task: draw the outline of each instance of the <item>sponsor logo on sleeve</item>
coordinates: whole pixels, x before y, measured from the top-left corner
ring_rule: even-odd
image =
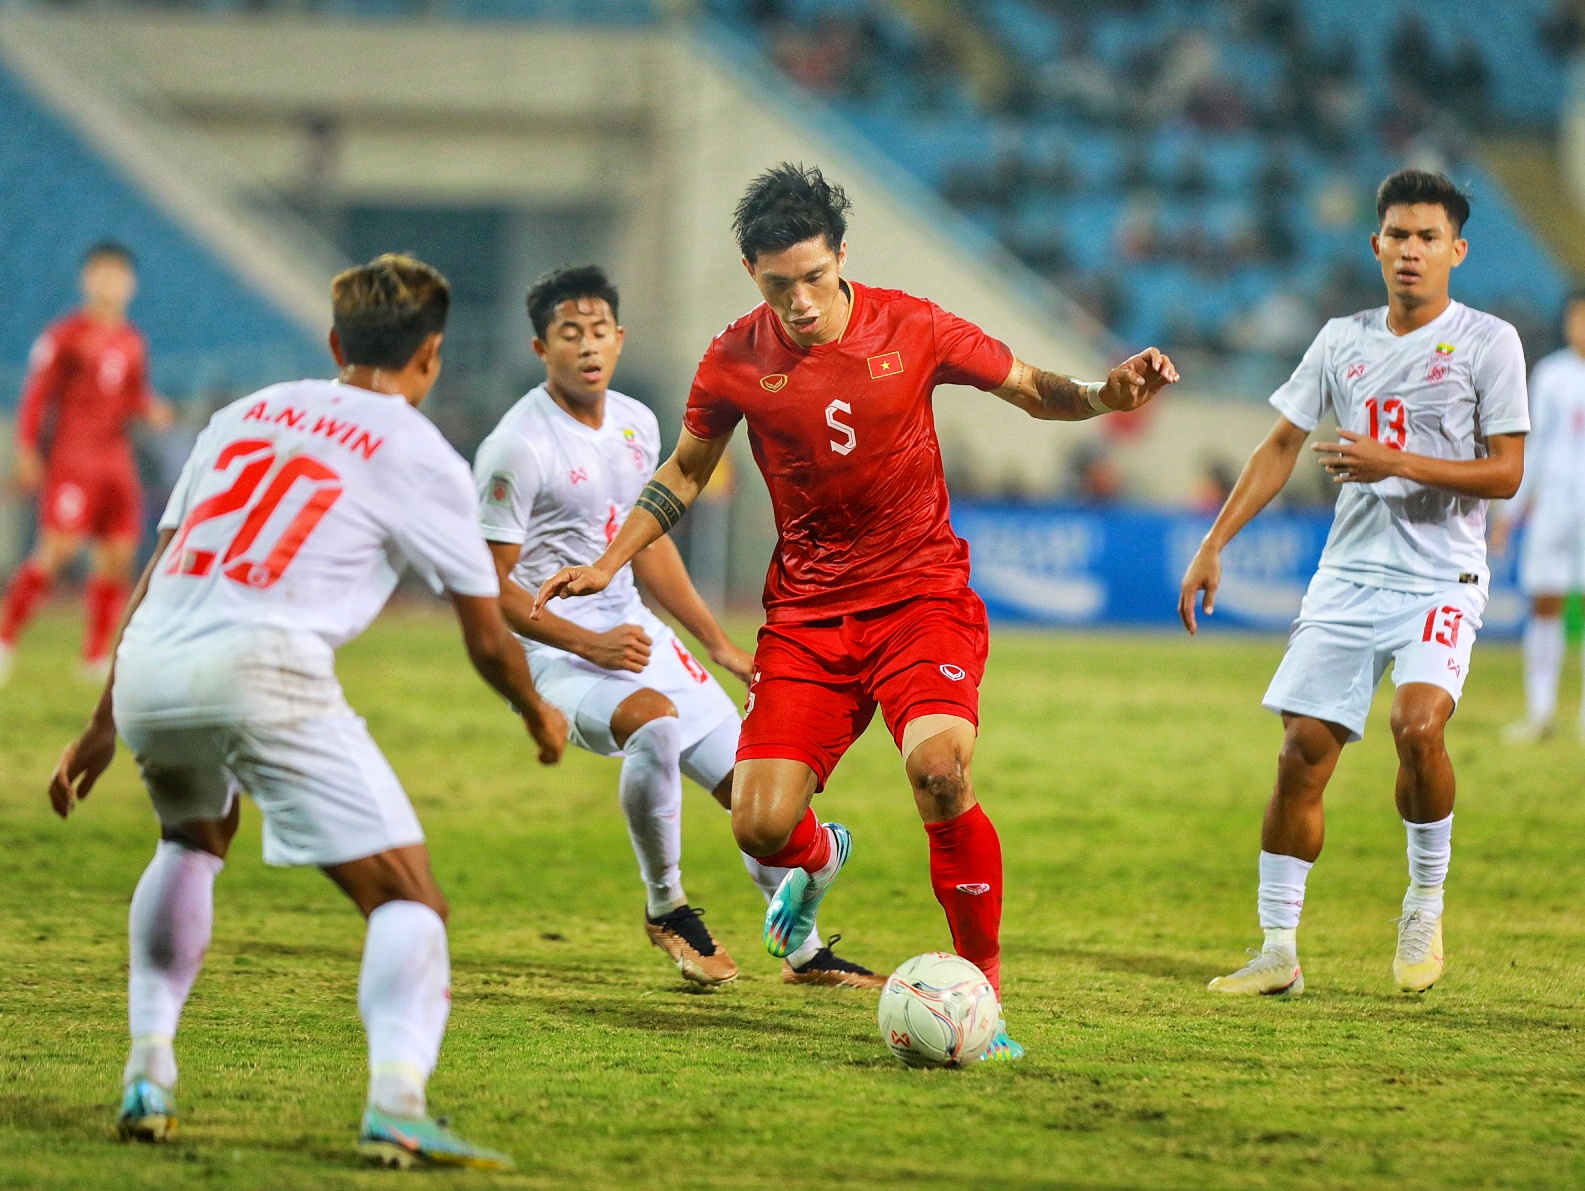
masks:
[[[966,671],[959,667],[951,664],[941,664],[939,667],[941,673],[950,680],[955,681],[962,681],[966,676]]]

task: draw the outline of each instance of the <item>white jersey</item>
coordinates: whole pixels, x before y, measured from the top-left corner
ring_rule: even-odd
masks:
[[[1484,456],[1487,436],[1529,432],[1524,358],[1518,335],[1509,323],[1455,301],[1430,324],[1401,337],[1389,331],[1384,307],[1328,321],[1291,377],[1269,400],[1283,416],[1308,433],[1331,411],[1341,428],[1372,437],[1394,448],[1443,459],[1471,459]],[[1484,592],[1489,581],[1485,539],[1486,501],[1391,477],[1374,484],[1342,484],[1330,533],[1318,569],[1355,583],[1409,592],[1430,592],[1458,582],[1478,583]]]
[[[523,549],[512,579],[531,593],[562,567],[591,564],[604,552],[659,463],[659,432],[655,417],[641,402],[613,390],[607,390],[603,424],[596,430],[561,409],[541,384],[519,400],[478,448],[473,473],[480,497],[482,534],[489,541],[517,544]],[[629,565],[618,571],[604,591],[592,597],[556,602],[555,614],[597,633],[634,620],[641,605]],[[552,648],[524,640],[530,649]]]
[[[1526,443],[1525,474],[1518,494],[1501,509],[1504,520],[1515,520],[1528,512],[1534,521],[1556,516],[1575,518],[1585,514],[1585,358],[1567,347],[1549,355],[1536,365],[1530,376],[1530,388],[1533,430]]]
[[[175,532],[120,645],[115,695],[117,719],[174,725],[321,715],[341,703],[333,672],[333,650],[365,629],[392,593],[404,565],[411,565],[435,591],[491,598],[499,593],[495,568],[477,526],[477,503],[466,464],[430,421],[400,397],[378,394],[332,381],[307,380],[268,387],[217,412],[196,441],[159,525]]]

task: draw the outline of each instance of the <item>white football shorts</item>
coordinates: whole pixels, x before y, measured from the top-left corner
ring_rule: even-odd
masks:
[[[371,737],[362,718],[350,713],[276,722],[250,722],[187,726],[134,722],[120,724],[120,733],[133,753],[162,825],[170,828],[192,820],[224,818],[238,794],[247,793],[263,813],[263,858],[270,865],[334,865],[425,840],[419,821],[395,773]]]
[[[567,652],[541,646],[528,649],[528,660],[535,684],[542,697],[562,711],[571,725],[570,738],[575,745],[598,755],[619,756],[621,752],[610,731],[611,719],[619,705],[636,692],[647,689],[664,694],[677,707],[684,755],[728,721],[735,730],[740,717],[735,703],[709,671],[692,655],[668,626],[640,604],[628,620],[642,629],[651,640],[650,662],[642,672],[607,670]]]
[[[1560,595],[1585,589],[1585,511],[1550,508],[1537,508],[1525,528],[1519,564],[1519,586],[1526,595]]]
[[[1487,598],[1477,584],[1454,584],[1432,594],[1404,592],[1350,582],[1321,572],[1313,577],[1291,632],[1287,649],[1261,704],[1272,712],[1301,714],[1345,726],[1352,742],[1362,738],[1375,690],[1391,662],[1394,684],[1427,683],[1446,689],[1457,704],[1468,672],[1472,650]]]

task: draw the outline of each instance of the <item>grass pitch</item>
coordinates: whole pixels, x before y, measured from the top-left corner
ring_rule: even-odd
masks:
[[[975,776],[1006,848],[1006,1011],[1030,1058],[1015,1066],[955,1073],[906,1071],[882,1051],[869,993],[784,988],[758,941],[763,904],[740,867],[722,811],[690,787],[684,871],[690,895],[744,968],[737,986],[714,994],[690,993],[641,934],[642,899],[615,797],[616,763],[572,752],[558,770],[539,769],[515,723],[467,670],[455,627],[438,614],[390,614],[340,658],[347,690],[415,797],[453,913],[454,1012],[431,1102],[477,1139],[515,1153],[514,1176],[408,1176],[507,1187],[1339,1188],[1558,1187],[1585,1185],[1585,927],[1582,923],[1585,753],[1569,738],[1529,751],[1503,748],[1496,730],[1520,709],[1517,653],[1482,644],[1451,738],[1462,787],[1448,913],[1449,973],[1427,997],[1405,998],[1390,983],[1395,917],[1406,879],[1383,697],[1364,743],[1348,749],[1330,795],[1330,846],[1312,875],[1302,947],[1310,993],[1295,1001],[1216,1001],[1202,990],[1258,940],[1253,907],[1258,820],[1271,779],[1279,724],[1256,704],[1282,648],[1273,640],[995,634]],[[0,1187],[386,1187],[404,1176],[361,1170],[351,1149],[364,1084],[364,1045],[354,1000],[362,923],[317,872],[264,868],[253,807],[218,885],[215,942],[181,1026],[181,1140],[164,1148],[126,1148],[110,1140],[124,1046],[125,909],[153,843],[154,822],[125,755],[68,825],[51,818],[42,790],[57,751],[84,717],[92,695],[66,681],[76,625],[57,613],[27,640],[15,681],[0,694],[0,948]],[[950,941],[927,884],[926,847],[889,740],[877,727],[847,757],[818,808],[853,827],[856,852],[821,921],[846,953],[879,969]]]

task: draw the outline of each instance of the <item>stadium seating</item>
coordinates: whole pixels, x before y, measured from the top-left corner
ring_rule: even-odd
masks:
[[[242,390],[256,383],[324,368],[323,349],[144,196],[57,117],[40,107],[11,76],[0,70],[0,190],[7,198],[0,206],[0,275],[10,279],[7,302],[0,303],[0,401],[9,407],[15,400],[31,341],[48,322],[77,304],[76,279],[82,251],[95,240],[111,238],[129,245],[138,256],[142,285],[131,314],[150,336],[155,383],[162,392],[176,396]]]
[[[1471,132],[1548,127],[1563,101],[1563,70],[1537,34],[1550,0],[1515,0],[1499,7],[1449,0],[1430,19],[1402,0],[1346,0],[1320,5],[1271,0],[955,0],[965,28],[975,27],[1008,66],[990,86],[977,80],[951,34],[919,32],[878,0],[707,0],[713,15],[749,36],[794,79],[824,97],[875,144],[1088,307],[1126,343],[1162,342],[1214,366],[1227,389],[1261,390],[1292,363],[1323,318],[1379,301],[1379,284],[1363,238],[1374,217],[1368,199],[1378,178],[1407,161],[1444,167],[1474,192],[1474,252],[1455,280],[1455,295],[1515,320],[1529,340],[1543,340],[1566,286],[1562,272],[1470,153]]]

